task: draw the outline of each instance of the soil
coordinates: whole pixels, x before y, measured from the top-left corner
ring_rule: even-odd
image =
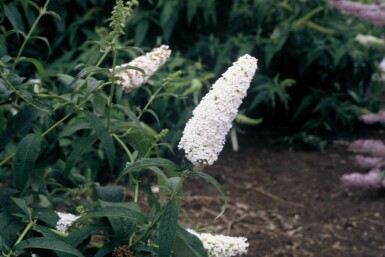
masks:
[[[385,216],[384,191],[379,189],[347,188],[340,183],[340,175],[357,171],[352,159],[353,155],[347,148],[347,142],[337,142],[331,145],[323,152],[294,149],[263,137],[247,140],[253,143],[241,142],[239,152],[233,152],[229,146],[222,152],[218,161],[204,171],[217,179],[223,186],[228,198],[228,207],[225,213],[216,219],[223,201],[217,190],[209,184],[199,179],[192,179],[186,184],[184,204],[182,214],[184,221],[194,227],[209,228],[209,232],[235,236],[247,237],[250,245],[247,256],[281,257],[298,256],[333,257],[378,257],[385,256],[384,218]]]

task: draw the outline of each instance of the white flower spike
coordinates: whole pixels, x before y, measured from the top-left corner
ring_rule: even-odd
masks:
[[[61,232],[66,232],[67,230],[79,217],[69,213],[67,213],[55,212],[58,214],[59,218],[59,219],[56,225],[56,229]]]
[[[207,164],[212,165],[217,159],[219,154],[223,148],[225,142],[225,138],[231,127],[232,123],[236,116],[240,105],[249,87],[257,68],[257,59],[249,55],[244,55],[237,60],[214,84],[211,89],[202,99],[200,103],[193,111],[193,116],[186,125],[181,139],[178,145],[179,149],[184,149],[187,159],[191,161],[194,165],[199,164]]]
[[[144,55],[138,57],[126,64],[121,65],[116,67],[116,69],[123,68],[127,66],[133,66],[142,69],[145,73],[132,69],[125,69],[117,73],[116,76],[118,79],[118,83],[122,85],[124,91],[128,92],[135,88],[139,88],[142,84],[146,83],[151,76],[164,64],[171,55],[171,51],[167,45],[162,45],[161,47],[155,48],[150,52]]]
[[[241,255],[247,253],[247,249],[249,245],[247,238],[241,237],[233,237],[221,235],[214,235],[207,233],[198,233],[191,229],[187,229],[187,231],[196,236],[201,240],[204,247],[208,252],[208,257],[229,257]]]

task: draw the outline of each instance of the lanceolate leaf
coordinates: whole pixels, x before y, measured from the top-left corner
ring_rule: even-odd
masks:
[[[46,249],[55,251],[64,252],[72,255],[73,256],[84,257],[84,255],[75,248],[68,244],[62,241],[56,239],[50,238],[40,237],[36,237],[34,238],[30,238],[23,241],[22,241],[15,246],[15,250],[20,250],[24,249],[33,248]]]
[[[74,149],[67,160],[64,172],[64,177],[67,178],[72,168],[83,154],[97,141],[97,137],[95,136],[88,136],[90,137],[83,138],[78,142],[74,145]]]
[[[31,127],[32,123],[33,119],[34,120],[38,117],[44,113],[42,112],[41,112],[34,108],[30,106],[26,106],[28,107],[25,107],[16,114],[7,125],[6,129],[0,133],[0,148],[4,147],[20,133],[27,130]]]
[[[190,177],[199,177],[204,179],[215,187],[220,193],[221,194],[224,201],[224,205],[223,205],[221,213],[216,217],[218,217],[222,215],[227,207],[227,199],[222,187],[214,178],[207,174],[203,172],[189,172],[188,175]]]
[[[92,212],[89,212],[86,216],[86,218],[108,217],[117,217],[126,218],[131,221],[137,224],[143,224],[147,222],[147,217],[145,216],[141,213],[135,210],[129,206],[125,207],[121,206],[108,206]]]
[[[175,257],[208,257],[208,255],[207,250],[205,250],[201,241],[194,235],[188,232],[182,228],[178,227],[176,237],[174,250],[173,255]]]
[[[42,139],[40,135],[33,134],[29,134],[25,136],[19,144],[16,153],[13,165],[14,166],[13,173],[14,182],[16,186],[19,190],[23,190],[27,184],[29,176],[33,169],[35,165],[36,159],[38,158],[41,146]]]
[[[159,257],[169,257],[174,247],[174,243],[175,241],[177,224],[178,216],[178,209],[176,203],[173,201],[169,201],[165,208],[160,224],[159,229]]]
[[[90,112],[86,111],[85,110],[85,115],[91,126],[95,131],[97,136],[101,141],[105,150],[108,160],[111,169],[113,169],[115,158],[115,148],[113,140],[111,136],[101,120],[94,114]]]
[[[128,163],[123,171],[119,176],[117,180],[121,179],[121,177],[133,171],[136,171],[142,169],[153,167],[160,167],[173,171],[178,170],[178,166],[174,163],[173,162],[166,159],[158,158],[145,158],[132,163]]]

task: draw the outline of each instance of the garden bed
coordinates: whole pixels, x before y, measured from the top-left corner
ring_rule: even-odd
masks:
[[[214,219],[220,211],[221,197],[213,187],[200,180],[191,180],[186,184],[185,201],[182,214],[185,222],[212,229],[210,232],[236,236],[246,236],[250,244],[248,256],[341,256],[373,257],[384,256],[385,246],[384,230],[385,226],[384,219],[385,214],[384,191],[376,189],[344,188],[339,181],[341,174],[353,172],[358,170],[354,165],[351,154],[343,142],[338,142],[328,147],[324,152],[296,150],[275,142],[262,140],[262,137],[249,141],[256,144],[248,146],[241,142],[241,150],[235,154],[229,147],[221,154],[218,162],[204,171],[215,177],[223,185],[229,200],[228,208],[223,216]]]

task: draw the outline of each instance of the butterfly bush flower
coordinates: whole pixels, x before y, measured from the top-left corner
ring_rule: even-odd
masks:
[[[356,173],[346,174],[341,177],[341,182],[346,186],[367,187],[377,188],[381,187],[385,185],[385,181],[383,177],[380,174],[379,170],[375,169],[366,174]]]
[[[178,145],[179,149],[184,149],[187,159],[194,164],[207,164],[212,165],[217,159],[219,154],[223,148],[226,136],[232,126],[232,122],[236,116],[240,106],[257,68],[257,59],[249,55],[244,55],[237,60],[214,84],[211,89],[202,99],[200,103],[193,111],[193,116],[186,125],[181,139]]]
[[[356,41],[360,44],[364,46],[373,47],[384,47],[385,45],[385,40],[382,39],[371,35],[366,35],[358,34],[355,38]]]
[[[56,228],[57,230],[62,232],[66,232],[67,230],[79,217],[69,213],[67,213],[55,212],[58,214],[59,218],[58,223],[57,221]]]
[[[355,158],[355,162],[358,167],[362,169],[367,169],[380,168],[384,166],[385,164],[385,159],[384,159],[380,157],[369,157],[360,155],[356,155]]]
[[[377,4],[364,4],[356,2],[353,2],[345,0],[328,0],[329,7],[338,9],[347,13],[355,16],[359,18],[370,22],[376,26],[385,26],[385,4],[375,3]]]
[[[381,157],[385,157],[385,146],[383,142],[379,140],[368,140],[360,139],[352,142],[349,147],[350,150],[357,153],[362,153],[371,154],[372,156]]]
[[[136,58],[130,62],[116,67],[116,70],[118,70],[128,66],[133,66],[142,69],[144,72],[144,74],[140,71],[128,68],[117,72],[116,77],[118,78],[118,82],[122,85],[124,91],[128,92],[135,88],[139,88],[142,84],[146,83],[151,76],[164,64],[171,55],[171,51],[167,45],[162,45],[161,47],[155,48],[150,52]]]
[[[247,238],[241,237],[233,237],[221,235],[213,235],[209,233],[198,233],[193,230],[189,229],[187,231],[196,236],[201,240],[204,247],[208,252],[208,257],[228,257],[246,254],[249,243],[247,242]]]
[[[371,124],[379,122],[381,123],[385,123],[385,110],[382,110],[377,113],[372,113],[361,115],[359,118],[361,121],[367,124]]]

